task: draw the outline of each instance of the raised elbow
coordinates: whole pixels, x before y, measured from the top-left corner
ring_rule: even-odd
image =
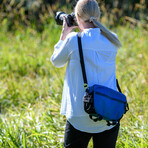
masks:
[[[61,63],[61,62],[57,60],[52,56],[50,60],[53,65],[58,68],[65,66]]]

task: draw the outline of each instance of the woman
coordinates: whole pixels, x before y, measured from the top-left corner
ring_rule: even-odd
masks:
[[[68,63],[66,73],[64,84],[61,109],[61,114],[65,115],[67,119],[64,141],[64,146],[67,148],[86,148],[92,136],[93,140],[93,148],[114,148],[115,146],[119,129],[119,123],[114,126],[107,126],[105,120],[95,122],[89,118],[88,114],[84,112],[83,105],[83,97],[85,92],[83,86],[83,80],[81,67],[79,57],[78,41],[77,38],[78,33],[70,31],[76,26],[71,27],[67,27],[66,18],[63,24],[63,28],[59,42],[55,45],[55,49],[53,54],[51,58],[51,62],[57,67],[61,67]],[[75,10],[75,14],[79,29],[80,29],[81,33],[82,46],[84,57],[86,72],[88,81],[88,85],[91,86],[94,84],[98,84],[106,86],[111,88],[117,90],[116,82],[115,67],[115,60],[118,48],[121,44],[116,35],[112,33],[107,29],[99,22],[100,18],[100,10],[96,0],[79,0],[76,5]]]

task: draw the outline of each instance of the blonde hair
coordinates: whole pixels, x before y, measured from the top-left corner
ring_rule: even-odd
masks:
[[[76,17],[82,18],[81,19],[85,22],[91,22],[93,23],[95,27],[100,28],[102,34],[110,41],[115,45],[118,47],[121,47],[121,44],[118,38],[112,33],[104,26],[100,23],[100,16],[101,14],[100,9],[96,0],[79,0],[76,5],[75,10]]]

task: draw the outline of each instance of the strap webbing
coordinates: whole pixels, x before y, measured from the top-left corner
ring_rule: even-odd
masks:
[[[82,47],[81,38],[81,34],[79,31],[78,36],[78,42],[79,50],[80,60],[82,71],[83,76],[84,84],[88,84],[87,81],[86,73],[85,68],[84,61]]]
[[[119,92],[122,93],[122,92],[117,79],[116,80],[116,84]]]

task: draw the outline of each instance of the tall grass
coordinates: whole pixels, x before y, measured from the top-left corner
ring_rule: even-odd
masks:
[[[55,68],[50,62],[50,57],[53,51],[54,45],[58,40],[61,32],[61,27],[55,25],[52,22],[49,26],[45,26],[45,31],[41,34],[29,28],[25,30],[18,30],[12,33],[8,33],[5,28],[7,24],[4,24],[0,30],[0,112],[1,110],[0,119],[0,147],[20,147],[24,148],[37,147],[58,148],[63,147],[63,140],[65,123],[66,119],[59,114],[62,91],[65,69],[65,67],[60,69]],[[117,148],[148,148],[148,126],[147,122],[148,118],[148,74],[147,76],[148,66],[147,62],[148,60],[147,39],[148,33],[140,28],[130,29],[129,25],[124,27],[118,27],[113,30],[117,33],[124,46],[119,51],[117,57],[117,76],[123,92],[127,95],[128,103],[129,101],[130,110],[124,117],[121,122],[121,127],[117,144]],[[91,142],[88,147],[91,147]]]

